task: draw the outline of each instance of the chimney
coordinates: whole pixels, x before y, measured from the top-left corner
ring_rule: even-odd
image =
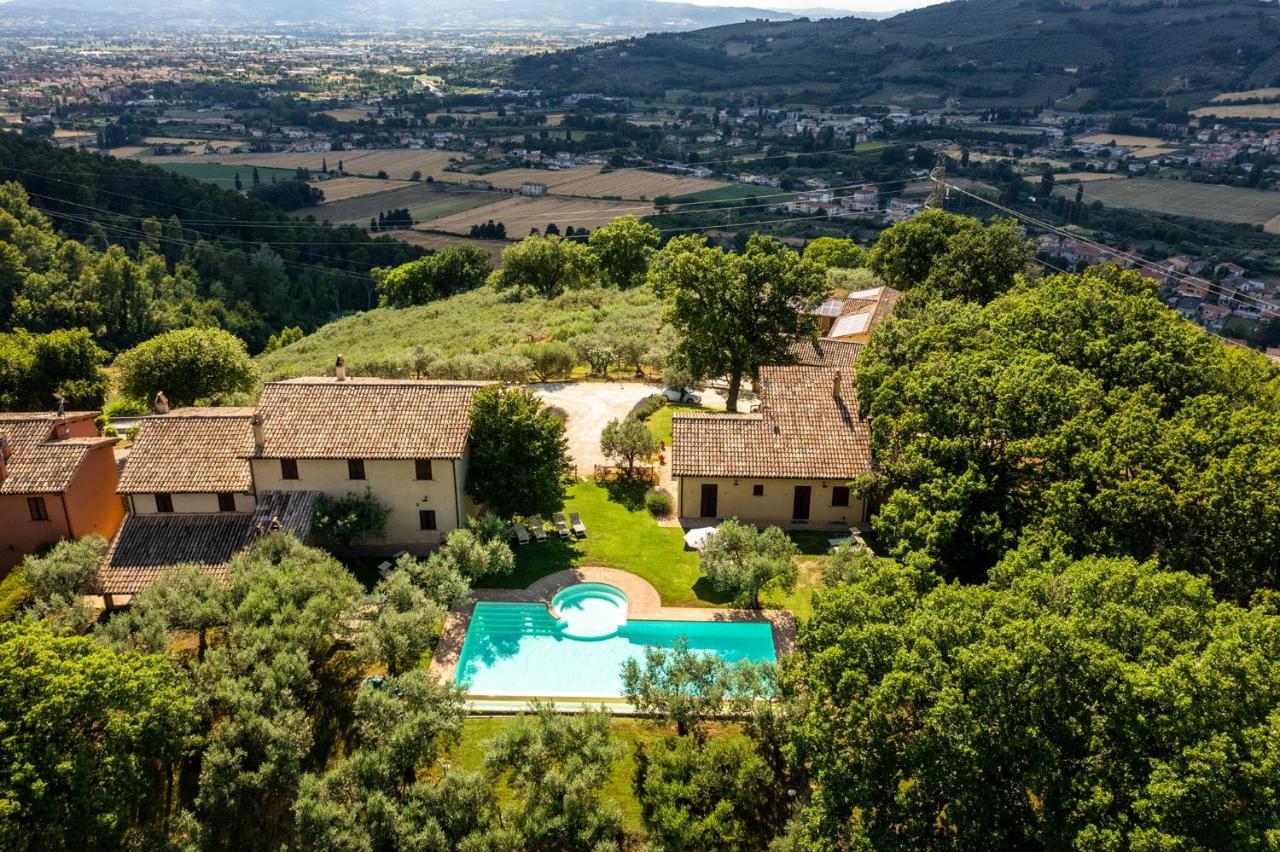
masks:
[[[251,418],[251,423],[253,431],[255,451],[260,453],[265,445],[265,433],[263,416],[259,412],[255,412]]]
[[[69,427],[66,417],[65,401],[65,397],[59,394],[54,394],[57,402],[56,416],[58,419],[53,431],[53,439],[60,440],[68,438],[70,434]]]
[[[336,362],[335,373],[337,381],[341,382],[346,380],[347,376],[344,357],[340,354],[338,354]]]
[[[833,397],[838,400],[842,394],[842,375],[841,371],[837,370],[834,375],[833,386]]]
[[[8,476],[8,461],[12,454],[12,449],[8,436],[0,436],[0,483]]]
[[[163,391],[159,391],[156,396],[154,403],[154,409],[156,413],[161,415],[169,413],[170,409],[169,401]]]

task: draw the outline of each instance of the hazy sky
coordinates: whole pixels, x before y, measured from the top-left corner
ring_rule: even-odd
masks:
[[[845,9],[850,11],[893,12],[917,8],[934,4],[944,0],[681,0],[699,5],[714,6],[745,6],[783,10],[815,8]]]

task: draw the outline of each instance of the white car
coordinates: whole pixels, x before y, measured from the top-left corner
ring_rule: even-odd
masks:
[[[665,399],[674,403],[684,403],[701,404],[702,399],[701,394],[694,390],[690,389],[666,388],[661,392]]]

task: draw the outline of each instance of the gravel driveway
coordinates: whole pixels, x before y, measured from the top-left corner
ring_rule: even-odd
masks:
[[[567,412],[566,434],[570,453],[580,476],[589,477],[595,464],[603,464],[607,461],[600,452],[600,437],[604,427],[612,419],[625,417],[639,400],[661,391],[660,385],[637,382],[610,382],[553,383],[529,385],[545,403]]]

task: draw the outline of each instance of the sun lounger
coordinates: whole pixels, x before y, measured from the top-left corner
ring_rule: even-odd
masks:
[[[563,512],[558,512],[553,515],[552,520],[556,531],[560,538],[567,540],[571,537],[571,533],[564,516]]]
[[[516,538],[518,545],[525,545],[529,544],[531,539],[528,529],[523,524],[515,523],[511,525],[512,533]]]
[[[544,542],[548,539],[545,529],[545,523],[540,516],[535,516],[529,519],[530,526],[530,530],[536,542]]]
[[[586,537],[587,531],[579,513],[574,512],[569,515],[571,525],[574,533],[580,537]]]
[[[383,561],[376,567],[381,578],[386,579],[390,574],[394,566],[392,562],[388,561]]]

